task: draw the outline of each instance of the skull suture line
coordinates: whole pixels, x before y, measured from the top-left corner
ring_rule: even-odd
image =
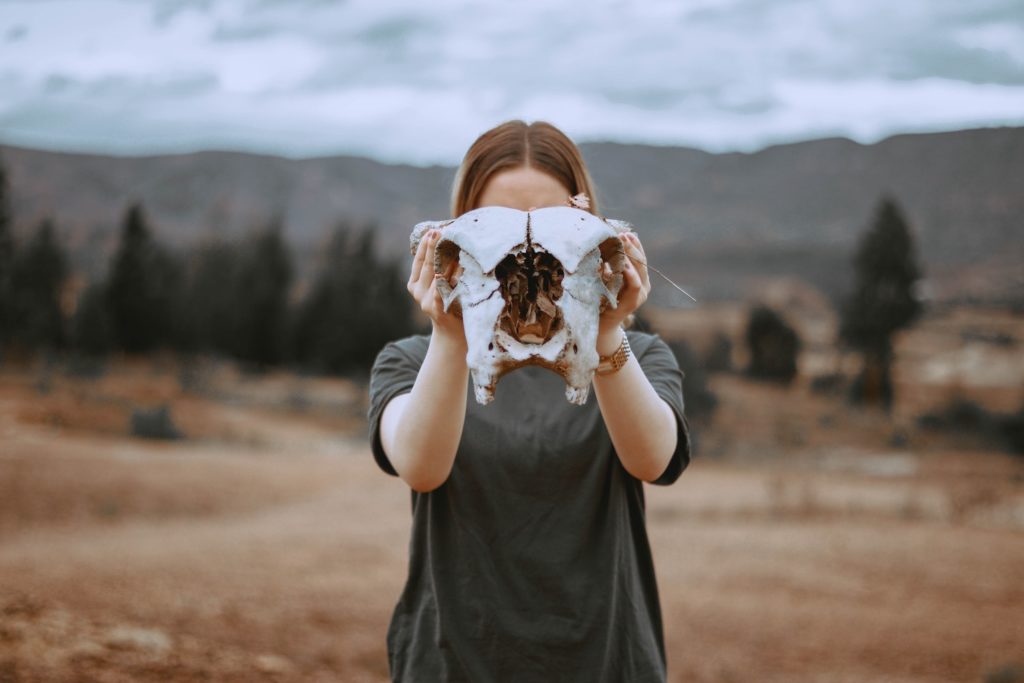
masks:
[[[483,405],[492,401],[496,383],[507,372],[526,365],[539,365],[558,373],[567,381],[566,396],[571,403],[582,405],[587,400],[590,383],[599,360],[596,348],[599,315],[605,307],[616,307],[626,258],[618,234],[632,229],[627,223],[601,218],[577,208],[553,207],[526,212],[504,207],[487,207],[470,211],[454,220],[417,223],[410,237],[413,254],[427,230],[441,230],[435,253],[434,272],[448,276],[457,264],[462,271],[454,288],[445,277],[437,280],[444,307],[462,315],[468,348],[467,363],[473,378],[476,400]]]

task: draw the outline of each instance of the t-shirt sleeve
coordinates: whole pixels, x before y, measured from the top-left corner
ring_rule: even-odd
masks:
[[[689,463],[691,446],[689,429],[684,410],[683,383],[683,374],[672,351],[660,337],[652,336],[650,343],[637,354],[638,362],[657,393],[670,407],[676,419],[677,437],[676,448],[664,472],[651,483],[659,485],[668,485],[675,482]]]
[[[403,342],[390,342],[378,353],[370,374],[368,421],[372,453],[377,464],[385,472],[394,476],[398,475],[383,449],[380,434],[380,421],[385,408],[390,401],[397,396],[411,391],[422,363],[410,350],[408,343]]]

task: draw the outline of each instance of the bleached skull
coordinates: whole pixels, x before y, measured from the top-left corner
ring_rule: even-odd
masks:
[[[462,315],[468,348],[467,363],[473,378],[476,400],[483,405],[492,401],[496,383],[505,373],[526,365],[539,365],[559,373],[567,382],[566,397],[571,403],[585,404],[599,357],[596,350],[599,314],[606,307],[616,307],[626,260],[619,234],[632,228],[624,222],[604,219],[574,207],[550,207],[527,212],[503,207],[487,207],[470,211],[453,220],[417,223],[411,235],[411,247],[414,254],[423,235],[432,228],[441,230],[435,253],[434,271],[446,276],[437,280],[445,309]],[[462,270],[453,288],[447,278],[457,266]]]

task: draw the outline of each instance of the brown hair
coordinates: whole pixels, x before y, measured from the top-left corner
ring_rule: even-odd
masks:
[[[454,179],[452,195],[452,216],[457,217],[468,211],[475,209],[487,183],[493,175],[506,169],[528,166],[551,175],[567,188],[571,197],[584,192],[590,199],[589,211],[596,214],[597,208],[594,186],[578,148],[564,133],[550,123],[539,121],[528,124],[520,120],[511,120],[497,126],[479,136],[467,152]]]

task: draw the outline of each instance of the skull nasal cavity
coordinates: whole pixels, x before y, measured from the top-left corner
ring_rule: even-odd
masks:
[[[561,311],[556,304],[563,292],[564,269],[559,261],[549,253],[535,249],[531,246],[520,252],[507,255],[495,269],[495,275],[499,282],[505,305],[498,321],[500,328],[522,343],[540,344],[548,341],[562,328],[563,322]]]

